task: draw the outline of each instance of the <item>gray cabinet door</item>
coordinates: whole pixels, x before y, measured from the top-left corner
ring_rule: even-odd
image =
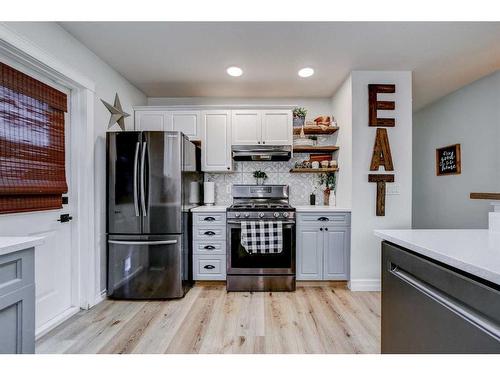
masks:
[[[323,247],[324,239],[322,228],[318,226],[314,226],[306,227],[302,226],[298,228],[297,235],[297,271],[296,280],[321,280],[322,278]]]
[[[35,287],[33,283],[16,291],[0,297],[0,354],[34,353],[35,347]]]
[[[324,233],[325,239],[324,238],[323,267],[323,280],[348,280],[348,271],[349,263],[348,259],[349,255],[349,250],[350,232],[348,228],[338,228],[331,226],[329,227],[325,227]]]

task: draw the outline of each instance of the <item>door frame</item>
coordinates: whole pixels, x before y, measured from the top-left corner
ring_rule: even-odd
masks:
[[[0,23],[0,53],[31,70],[54,81],[70,90],[70,131],[72,155],[71,160],[72,165],[71,169],[73,210],[72,214],[77,220],[73,221],[72,234],[72,302],[77,309],[88,309],[104,299],[99,289],[100,278],[99,244],[96,242],[94,208],[94,111],[95,83],[79,72],[73,69],[8,27],[6,23]],[[54,327],[47,327],[46,331]]]

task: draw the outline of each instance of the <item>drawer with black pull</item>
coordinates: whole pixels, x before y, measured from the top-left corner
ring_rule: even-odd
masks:
[[[205,255],[195,254],[193,260],[194,260],[193,275],[194,280],[226,280],[226,255]]]
[[[321,213],[298,213],[297,218],[297,223],[308,224],[315,224],[339,226],[350,226],[350,213],[346,212],[339,212],[334,213],[330,212]]]
[[[193,241],[193,251],[195,254],[214,255],[222,255],[226,254],[226,241]]]
[[[193,234],[193,239],[196,241],[225,241],[226,230],[225,226],[212,226],[206,225],[208,226],[195,226],[193,229],[194,233]]]
[[[226,225],[226,214],[224,213],[194,213],[193,217],[193,221],[194,225],[204,225],[208,224],[213,225]]]

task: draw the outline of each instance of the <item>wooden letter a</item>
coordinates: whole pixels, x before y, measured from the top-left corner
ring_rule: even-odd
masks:
[[[378,171],[380,166],[383,165],[386,171],[394,171],[390,147],[387,133],[387,129],[377,128],[376,134],[375,145],[374,143],[373,153],[371,161],[370,171]]]

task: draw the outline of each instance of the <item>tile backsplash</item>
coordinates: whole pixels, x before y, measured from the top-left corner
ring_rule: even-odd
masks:
[[[289,185],[290,193],[290,202],[293,206],[309,204],[309,197],[312,192],[316,192],[316,204],[322,204],[323,197],[322,193],[318,186],[318,175],[305,173],[290,173],[290,169],[294,166],[297,161],[301,161],[305,159],[305,155],[296,154],[293,158],[285,162],[234,162],[234,172],[230,173],[205,173],[204,181],[211,181],[215,183],[215,196],[216,204],[223,205],[227,205],[232,204],[231,191],[232,184],[255,184],[256,180],[253,176],[253,171],[260,170],[265,171],[268,177],[264,184],[270,185],[273,184],[282,184]]]

